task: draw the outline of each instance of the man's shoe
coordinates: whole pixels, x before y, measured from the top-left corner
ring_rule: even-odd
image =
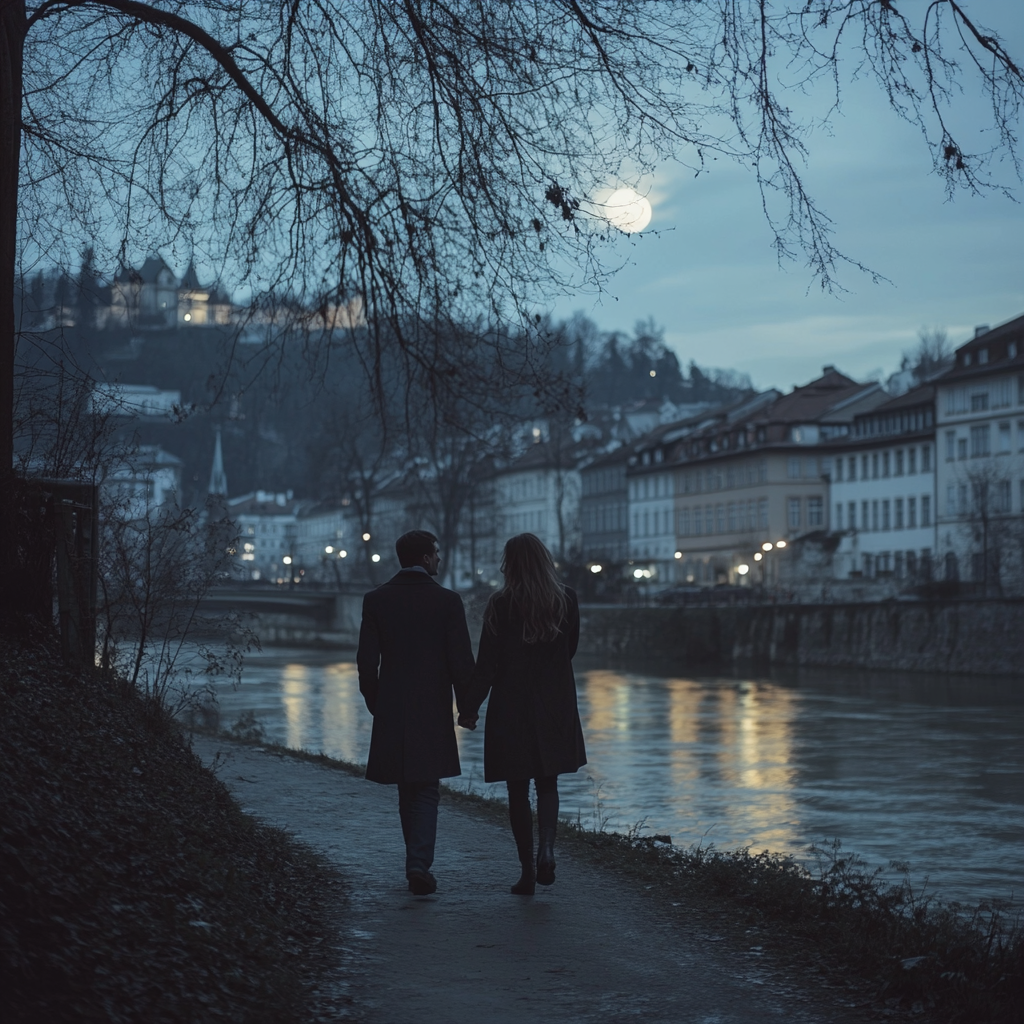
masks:
[[[413,869],[407,873],[408,885],[409,891],[415,895],[420,896],[430,895],[436,892],[437,886],[436,878],[428,871],[417,869]]]

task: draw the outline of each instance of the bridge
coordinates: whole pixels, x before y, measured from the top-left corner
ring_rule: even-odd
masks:
[[[329,590],[300,585],[294,587],[252,584],[235,584],[213,588],[203,599],[201,610],[208,615],[237,614],[248,627],[253,629],[263,644],[311,644],[344,647],[353,647],[357,644],[364,589],[358,588]]]

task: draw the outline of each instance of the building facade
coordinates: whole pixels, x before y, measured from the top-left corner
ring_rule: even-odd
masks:
[[[1024,316],[992,329],[978,328],[974,338],[956,350],[954,367],[936,381],[938,548],[941,576],[948,580],[974,583],[984,593],[1017,592],[1024,590],[1024,372]]]
[[[849,442],[833,452],[830,486],[831,530],[840,540],[833,557],[833,570],[836,580],[885,578],[912,583],[932,580],[935,543],[935,440],[934,385],[925,385],[878,406],[872,412],[856,416]]]

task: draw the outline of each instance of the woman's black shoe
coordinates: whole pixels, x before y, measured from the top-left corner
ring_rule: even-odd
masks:
[[[555,828],[539,828],[539,842],[537,858],[536,883],[543,885],[551,885],[555,880],[555,867],[554,850]]]
[[[520,878],[517,883],[510,887],[511,894],[522,895],[533,895],[535,892],[535,886],[536,876],[531,864],[523,864]]]

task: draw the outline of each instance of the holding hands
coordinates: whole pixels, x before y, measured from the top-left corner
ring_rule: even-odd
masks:
[[[475,730],[479,716],[477,715],[459,714],[457,721],[458,721],[458,725],[471,731]]]

